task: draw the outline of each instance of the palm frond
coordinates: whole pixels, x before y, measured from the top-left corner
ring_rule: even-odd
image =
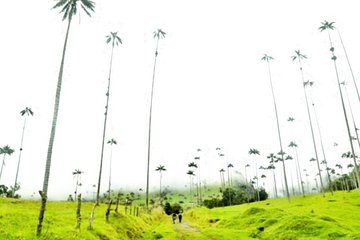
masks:
[[[68,0],[60,0],[51,8],[53,9],[63,6],[63,5],[68,4]]]

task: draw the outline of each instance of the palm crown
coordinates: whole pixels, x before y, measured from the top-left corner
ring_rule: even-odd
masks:
[[[63,13],[63,20],[67,19],[70,20],[71,20],[74,15],[76,15],[78,6],[78,2],[80,2],[80,6],[85,12],[88,16],[91,16],[90,11],[93,11],[94,13],[95,4],[93,1],[89,0],[59,0],[53,7],[53,9],[58,8],[60,7],[61,9],[60,13]]]
[[[291,57],[293,61],[297,59],[300,59],[298,60],[302,59],[306,59],[307,57],[307,56],[300,53],[300,50],[295,50],[295,55],[294,55]]]
[[[269,61],[274,59],[272,56],[265,54],[264,55],[261,59],[262,60],[269,62]]]
[[[162,30],[161,29],[157,29],[157,30],[153,32],[153,37],[158,39],[165,38],[166,33]]]
[[[321,32],[325,30],[330,29],[332,30],[335,29],[334,23],[336,22],[329,22],[325,20],[325,21],[321,23],[322,25],[318,28]]]
[[[118,35],[117,37],[117,32],[110,32],[110,34],[106,36],[106,43],[108,43],[112,42],[112,47],[116,46],[115,45],[115,43],[117,47],[119,43],[122,44],[122,41],[120,37]]]
[[[27,115],[27,116],[31,115],[32,117],[33,113],[33,110],[32,112],[31,108],[26,107],[25,109],[20,112],[21,116]]]

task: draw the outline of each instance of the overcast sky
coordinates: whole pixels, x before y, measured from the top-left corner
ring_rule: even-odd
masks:
[[[151,167],[151,190],[157,190],[159,177],[155,169],[160,163],[168,169],[163,175],[163,185],[188,185],[187,164],[199,155],[196,149],[201,148],[202,176],[208,181],[219,181],[219,169],[232,162],[235,171],[244,172],[244,165],[255,160],[247,154],[250,148],[257,148],[261,154],[257,159],[259,165],[267,165],[267,154],[279,151],[275,117],[266,63],[260,60],[265,53],[274,57],[271,66],[284,146],[295,139],[299,146],[299,160],[303,167],[313,171],[308,160],[314,156],[298,64],[290,59],[298,49],[309,58],[303,62],[305,78],[315,82],[312,90],[329,166],[333,167],[343,152],[350,150],[333,66],[327,34],[319,32],[318,28],[323,20],[334,21],[342,36],[356,77],[359,76],[359,62],[356,55],[360,50],[358,1],[217,1],[213,0],[153,1],[128,1],[106,0],[97,2],[91,19],[82,12],[74,17],[70,33],[65,65],[58,123],[53,153],[48,194],[50,198],[64,198],[74,191],[75,182],[72,172],[76,168],[84,171],[82,178],[82,192],[91,196],[93,189],[92,185],[97,184],[109,62],[111,47],[105,43],[105,36],[111,31],[117,31],[123,42],[114,52],[112,82],[106,139],[116,138],[118,144],[113,147],[113,185],[115,189],[146,188],[146,176],[148,119],[152,73],[156,41],[152,38],[153,31],[159,28],[166,32],[166,38],[160,41],[154,95]],[[27,122],[19,179],[22,196],[36,195],[42,186],[56,85],[66,27],[58,10],[50,10],[56,1],[34,2],[21,0],[3,2],[0,11],[1,32],[0,47],[0,110],[0,146],[9,145],[17,151],[7,158],[0,184],[12,185],[15,177],[23,120],[18,112],[29,106],[35,113]],[[336,30],[332,33],[341,81],[348,81],[348,88],[355,118],[359,119],[359,104]],[[108,168],[110,148],[106,145],[101,191],[106,192],[109,172]],[[215,147],[220,147],[225,156],[220,160]],[[291,124],[286,121],[290,115],[297,120]],[[292,155],[292,150],[285,147],[285,151]],[[320,149],[318,134],[316,130],[318,148]],[[332,147],[335,141],[339,147]]]

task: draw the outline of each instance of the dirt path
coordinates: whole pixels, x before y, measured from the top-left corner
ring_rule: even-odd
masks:
[[[213,240],[215,239],[208,236],[203,233],[197,228],[193,227],[189,225],[185,222],[181,222],[183,223],[178,223],[174,224],[174,229],[179,235],[179,239],[186,239],[186,240],[190,239],[203,240],[201,239],[208,240]]]

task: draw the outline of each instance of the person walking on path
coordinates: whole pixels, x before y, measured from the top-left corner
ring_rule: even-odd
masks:
[[[173,213],[172,216],[173,224],[177,223],[176,222],[176,217],[177,219],[176,213]]]
[[[180,212],[178,216],[179,220],[179,223],[183,222],[182,221],[182,214]]]

